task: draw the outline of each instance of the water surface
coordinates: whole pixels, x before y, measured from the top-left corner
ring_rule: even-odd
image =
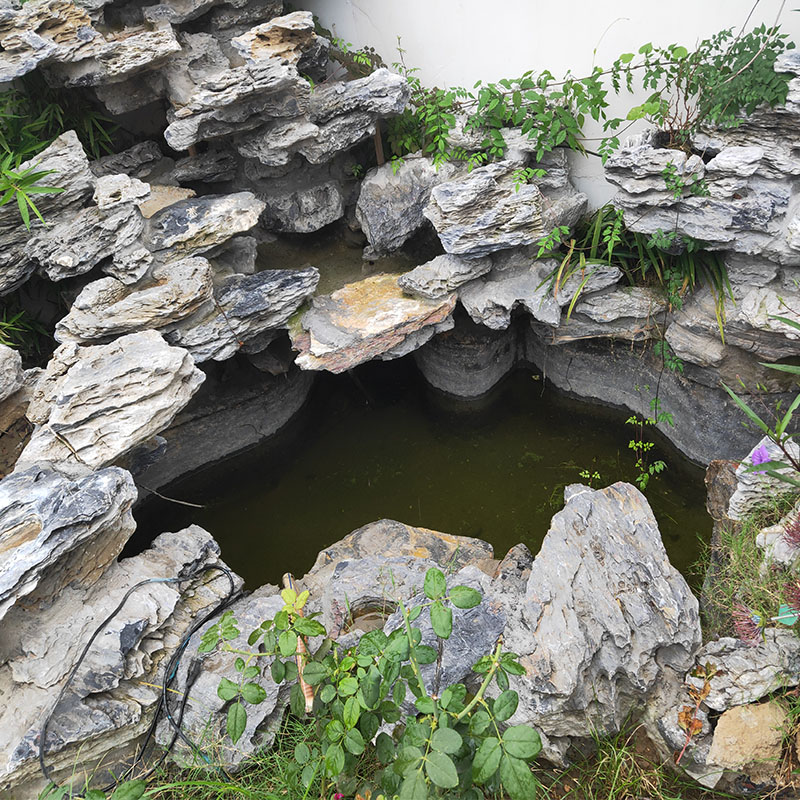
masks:
[[[493,544],[497,558],[520,541],[536,553],[548,528],[551,516],[563,506],[563,486],[581,480],[581,470],[601,473],[595,487],[634,477],[633,456],[627,445],[633,432],[624,420],[630,415],[568,398],[524,369],[512,374],[486,398],[470,402],[457,401],[430,389],[409,358],[393,362],[368,364],[347,375],[320,374],[305,409],[271,441],[164,488],[163,494],[206,505],[204,509],[191,509],[152,498],[137,511],[139,548],[157,533],[197,523],[212,533],[220,544],[225,561],[244,577],[249,588],[278,580],[285,570],[301,576],[312,564],[318,551],[364,524],[385,517],[454,534],[479,537]],[[711,522],[705,511],[704,470],[691,464],[665,442],[652,455],[667,461],[668,469],[651,483],[647,493],[672,563],[686,575],[699,553],[699,540],[710,536]]]

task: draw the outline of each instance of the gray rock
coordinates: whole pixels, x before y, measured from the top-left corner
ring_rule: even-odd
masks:
[[[28,410],[29,419],[38,425],[19,460],[18,469],[44,462],[52,462],[62,471],[74,473],[87,467],[95,469],[108,464],[167,426],[200,386],[204,377],[185,350],[167,345],[156,331],[145,331],[121,337],[110,344],[79,348],[75,343],[63,344],[57,349],[38,383]]]
[[[447,253],[476,257],[507,248],[532,245],[557,225],[567,224],[574,219],[577,210],[585,206],[586,196],[576,196],[577,205],[563,198],[560,207],[546,207],[540,189],[533,184],[515,185],[513,174],[519,164],[509,161],[501,161],[479,168],[457,179],[434,187],[424,213],[434,226]]]
[[[0,619],[17,603],[22,602],[27,607],[50,605],[67,584],[86,589],[92,586],[116,557],[136,527],[130,511],[137,492],[129,474],[117,468],[103,469],[71,481],[49,468],[35,466],[28,469],[19,469],[0,482],[0,537],[3,543],[4,558],[0,571]],[[5,638],[0,650],[0,662],[4,662]]]
[[[262,219],[265,228],[279,232],[310,233],[318,230],[341,218],[344,213],[345,198],[340,181],[330,180],[323,183],[307,186],[300,186],[282,194],[259,194],[259,199],[265,203],[265,210]]]
[[[45,713],[50,711],[63,682],[88,638],[119,603],[127,590],[142,580],[185,578],[181,583],[145,585],[136,590],[96,639],[61,703],[54,708],[46,743],[46,761],[60,784],[72,781],[83,788],[85,781],[107,782],[109,771],[129,762],[155,711],[165,664],[199,614],[217,605],[229,590],[229,583],[222,574],[208,571],[209,566],[218,564],[219,547],[204,530],[194,527],[158,537],[150,549],[138,556],[112,564],[91,588],[67,586],[49,608],[14,608],[7,619],[14,622],[13,635],[4,637],[5,650],[0,668],[0,691],[16,699],[0,711],[0,789],[19,797],[36,797],[44,783],[38,764],[38,738]]]
[[[504,647],[518,653],[527,673],[514,681],[521,704],[510,722],[532,724],[552,741],[568,737],[586,737],[590,730],[600,734],[618,731],[636,706],[657,688],[664,670],[686,671],[702,641],[697,603],[683,577],[670,565],[654,517],[643,495],[630,484],[617,483],[601,491],[578,485],[566,487],[564,510],[556,514],[531,569],[524,599],[507,598]]]
[[[210,149],[194,156],[188,156],[175,162],[174,166],[168,173],[169,178],[179,184],[194,183],[212,183],[233,181],[236,177],[237,161],[234,155],[226,150]]]
[[[217,248],[205,254],[213,269],[216,281],[234,274],[253,274],[256,270],[256,264],[258,256],[258,240],[252,236],[236,236]]]
[[[189,350],[195,361],[222,360],[230,357],[249,340],[266,331],[285,327],[290,317],[313,292],[319,280],[319,271],[313,267],[300,270],[267,270],[250,275],[233,275],[223,280],[216,290],[213,302],[203,307],[195,314],[169,327],[165,334],[166,341]]]
[[[212,272],[210,264],[203,258],[187,258],[156,267],[149,279],[133,286],[126,286],[114,278],[104,278],[87,284],[74,301],[69,313],[57,324],[54,336],[58,342],[72,341],[82,343],[105,339],[141,330],[162,328],[193,313],[212,297]]]
[[[454,177],[459,167],[450,163],[443,163],[437,170],[430,159],[418,154],[413,154],[404,158],[404,162],[395,172],[392,164],[388,163],[369,171],[362,182],[356,208],[355,215],[375,254],[388,254],[398,249],[415,233],[427,224],[423,211],[429,200],[431,188]]]
[[[0,345],[0,402],[4,401],[18,390],[22,386],[24,377],[22,367],[22,361],[19,352],[5,345]]]
[[[488,273],[492,267],[491,259],[487,257],[472,259],[467,259],[445,253],[403,275],[397,280],[403,291],[430,299],[437,299],[457,289],[461,285]]]
[[[232,195],[210,195],[179,201],[154,214],[149,220],[144,235],[144,242],[153,252],[169,251],[164,255],[171,260],[202,253],[220,244],[235,235],[250,230],[256,223],[265,205],[250,192],[240,192]]]
[[[407,297],[398,285],[396,276],[379,274],[345,286],[328,296],[318,296],[313,299],[311,309],[304,314],[297,325],[289,328],[293,346],[299,353],[296,362],[302,369],[324,369],[337,373],[377,357],[398,357],[421,345],[437,332],[452,327],[452,315],[456,299],[454,294],[437,301]]]
[[[141,180],[149,179],[152,174],[164,162],[171,164],[171,159],[166,159],[157,143],[153,141],[145,141],[136,144],[118,153],[106,155],[90,163],[90,170],[98,178],[103,176],[122,174]]]
[[[296,11],[255,26],[240,36],[231,39],[231,45],[245,63],[253,64],[269,58],[281,59],[296,66],[307,51],[312,49],[317,38],[312,14],[307,11]]]

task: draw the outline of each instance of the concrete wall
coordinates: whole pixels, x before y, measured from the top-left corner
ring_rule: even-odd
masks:
[[[673,0],[667,3],[650,0],[570,0],[545,3],[535,0],[501,0],[492,4],[481,0],[308,0],[300,5],[318,15],[323,24],[355,48],[372,45],[389,64],[397,60],[397,37],[401,35],[407,66],[419,67],[421,80],[428,85],[472,87],[476,81],[515,77],[526,71],[548,69],[558,77],[569,71],[579,77],[589,72],[593,64],[608,65],[621,53],[635,51],[646,41],[664,45],[675,42],[691,48],[697,41],[727,27],[738,29],[749,19],[748,27],[777,20],[800,47],[800,13],[778,0]],[[573,158],[573,172],[576,183],[597,206],[611,196],[611,188],[603,179],[599,158]],[[612,104],[611,114],[622,116],[638,101],[627,94]],[[597,137],[603,132],[594,124],[585,126],[586,137]],[[598,142],[586,141],[590,150]]]

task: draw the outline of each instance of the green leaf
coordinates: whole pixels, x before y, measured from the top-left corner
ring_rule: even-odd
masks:
[[[283,662],[276,658],[270,666],[270,671],[272,679],[277,685],[284,680],[285,674],[285,668]]]
[[[672,54],[675,59],[685,59],[688,54],[688,49],[682,46],[678,46],[673,49]]]
[[[428,794],[427,782],[421,771],[415,770],[405,778],[400,788],[399,796],[399,800],[427,800]]]
[[[359,730],[355,728],[351,728],[346,734],[344,740],[344,745],[347,750],[354,755],[361,755],[365,749],[365,742]]]
[[[359,687],[358,681],[355,677],[348,675],[341,679],[338,684],[338,693],[340,697],[347,697],[356,693]]]
[[[433,714],[435,710],[435,706],[434,701],[429,697],[425,696],[416,699],[415,706],[420,713],[427,714]]]
[[[387,644],[388,639],[385,633],[381,630],[374,630],[363,635],[358,645],[358,653],[370,656],[380,656]]]
[[[473,588],[463,585],[459,585],[451,588],[449,595],[454,606],[461,609],[469,609],[477,606],[481,603],[482,597],[480,592]]]
[[[625,53],[619,56],[619,61],[624,64],[630,63],[633,59],[635,57],[633,53]]]
[[[298,617],[295,621],[293,627],[296,632],[305,636],[313,637],[323,635],[326,633],[325,627],[321,623],[316,620],[303,617]]]
[[[297,636],[293,631],[287,630],[283,630],[279,636],[278,641],[278,646],[282,656],[287,657],[294,655],[297,650]]]
[[[446,589],[446,583],[444,575],[438,568],[430,568],[425,574],[423,590],[425,594],[429,599],[434,600],[444,596]]]
[[[393,740],[387,733],[383,732],[378,734],[376,741],[376,754],[379,761],[385,765],[391,763],[395,756],[395,746]]]
[[[502,739],[504,749],[511,756],[521,759],[528,760],[534,758],[541,750],[541,741],[539,733],[529,726],[521,725],[508,728],[503,734]]]
[[[343,737],[345,733],[345,728],[342,722],[337,719],[331,719],[325,727],[325,734],[328,740],[332,743],[340,741]]]
[[[89,789],[84,796],[84,800],[107,800],[105,792],[101,790],[97,789]]]
[[[334,777],[339,775],[343,771],[345,764],[345,756],[344,751],[341,745],[337,743],[328,747],[325,756],[325,767],[328,775]]]
[[[483,734],[491,723],[491,719],[488,713],[484,709],[480,709],[471,716],[469,723],[469,731],[473,736]]]
[[[451,758],[445,753],[436,751],[432,751],[427,756],[425,764],[425,768],[428,776],[435,785],[445,789],[457,787],[458,783],[458,774],[455,766]]]
[[[503,785],[511,800],[530,800],[536,793],[537,784],[526,762],[508,755],[503,755],[500,766],[500,777]]]
[[[138,800],[144,795],[146,788],[146,782],[143,780],[133,780],[118,786],[111,796],[110,800]]]
[[[354,696],[350,696],[346,701],[344,705],[343,716],[343,720],[347,728],[353,728],[358,722],[361,712],[361,708],[357,698]]]
[[[320,693],[320,699],[323,703],[327,704],[332,702],[337,696],[335,687],[330,684],[326,684],[322,689]]]
[[[227,733],[233,743],[236,744],[243,734],[246,727],[247,717],[247,713],[245,708],[241,703],[237,702],[230,707],[228,711],[226,726]]]
[[[457,753],[463,743],[462,738],[458,732],[450,728],[438,727],[434,733],[431,740],[431,746],[433,750],[451,754]]]
[[[501,693],[494,702],[493,713],[496,720],[500,721],[504,721],[508,719],[513,715],[517,708],[519,700],[517,692],[509,689]]]
[[[305,714],[305,697],[299,683],[295,683],[290,690],[290,709],[295,716],[302,718]]]
[[[239,689],[237,684],[227,678],[222,678],[217,689],[217,693],[220,698],[226,702],[234,699],[239,694]]]
[[[769,435],[770,430],[766,423],[743,401],[723,382],[721,384],[725,390],[739,407],[748,417],[752,421],[766,434]]]
[[[306,683],[311,686],[315,686],[321,683],[327,676],[327,670],[325,666],[318,662],[312,661],[305,664],[303,671],[303,677]]]
[[[369,709],[375,708],[380,700],[380,687],[382,678],[376,666],[372,665],[361,679],[360,696],[363,701],[364,706]]]
[[[311,752],[307,744],[302,741],[295,746],[294,753],[294,758],[298,764],[303,765],[307,763],[311,756]]]
[[[502,750],[499,739],[492,737],[483,740],[476,752],[473,761],[472,770],[473,780],[477,783],[484,784],[497,771],[502,757]]]
[[[411,746],[401,748],[393,765],[393,770],[398,774],[405,777],[410,771],[416,769],[423,756],[422,751],[417,747]]]
[[[360,717],[358,726],[364,738],[371,741],[376,736],[381,723],[378,715],[370,712],[362,712]]]
[[[436,650],[432,647],[425,645],[420,645],[416,647],[415,652],[418,663],[422,665],[433,663],[437,660],[438,655]]]
[[[452,632],[452,610],[437,600],[432,606],[430,614],[431,622],[434,631],[438,637],[445,640],[449,638]]]
[[[258,704],[266,700],[267,694],[263,687],[254,683],[247,683],[242,686],[241,691],[243,698],[249,703],[254,704]]]

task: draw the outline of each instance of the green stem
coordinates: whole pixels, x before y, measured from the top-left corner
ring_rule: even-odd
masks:
[[[457,722],[464,718],[482,699],[491,681],[499,666],[500,660],[500,654],[502,646],[502,639],[498,642],[492,657],[492,665],[476,694],[467,706],[456,716],[455,721]]]

